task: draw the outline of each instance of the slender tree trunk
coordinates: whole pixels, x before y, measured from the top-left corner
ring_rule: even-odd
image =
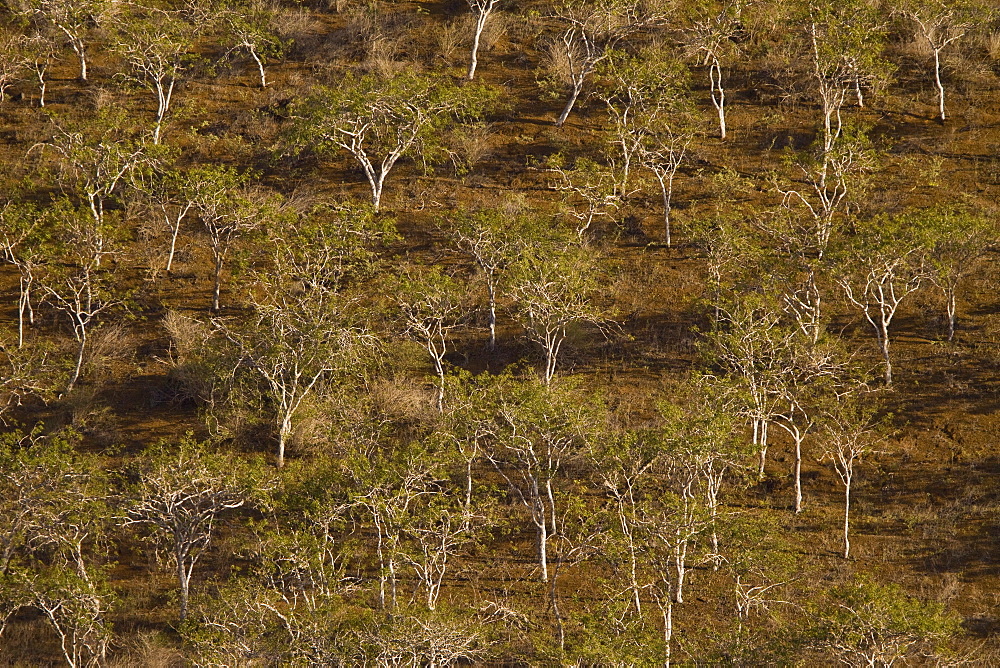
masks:
[[[539,557],[541,572],[540,580],[546,583],[549,579],[547,557],[548,526],[544,513],[544,508],[536,510],[538,517],[536,520]]]
[[[943,123],[946,119],[945,106],[945,90],[941,78],[940,49],[934,49],[935,73],[935,82],[938,90],[939,112],[939,118]]]
[[[494,284],[492,276],[488,276],[487,285],[488,291],[489,309],[488,318],[489,334],[488,351],[494,351],[496,347],[496,287]]]
[[[583,88],[584,79],[581,75],[578,80],[574,81],[571,94],[564,108],[556,122],[556,127],[562,127],[573,109]]]
[[[86,48],[84,43],[74,40],[71,44],[72,48],[78,57],[80,68],[80,73],[79,77],[80,81],[84,82],[88,81],[88,64],[86,56]]]
[[[376,213],[380,211],[385,175],[384,171],[376,177],[370,175],[370,182],[372,193],[373,208]]]
[[[69,394],[74,388],[81,374],[87,339],[87,333],[85,325],[77,329],[78,332],[79,342],[75,366],[64,393]]]
[[[847,472],[845,479],[845,502],[843,528],[844,550],[844,559],[848,559],[850,554],[849,528],[850,524],[849,520],[851,493],[851,472]]]
[[[45,77],[45,69],[40,70],[36,70],[36,75],[38,79],[40,96],[39,99],[39,107],[45,107],[45,99],[47,84]]]
[[[267,82],[264,64],[260,57],[257,54],[255,49],[251,48],[249,50],[250,54],[258,66],[261,85],[261,88],[267,88]]]
[[[887,387],[892,387],[893,375],[890,354],[890,343],[888,331],[888,323],[883,321],[877,329],[877,336],[878,342],[885,366],[885,372],[884,379]]]
[[[486,13],[477,15],[473,43],[471,51],[470,65],[468,70],[467,79],[471,81],[474,79],[478,63],[478,52],[480,45],[481,34],[483,32],[488,15]]]
[[[23,347],[24,342],[25,314],[27,313],[29,323],[33,324],[33,309],[31,303],[31,285],[33,281],[30,277],[26,279],[23,274],[20,278],[20,291],[18,303],[18,348]]]
[[[795,458],[794,473],[795,495],[795,514],[802,512],[802,493],[801,474],[802,452],[801,444],[803,439],[799,436],[795,436]]]
[[[673,628],[673,598],[669,593],[666,597],[665,604],[661,604],[661,613],[663,618],[664,628],[664,664],[665,668],[670,668],[672,656],[671,651]]]
[[[562,559],[561,554],[556,560],[549,586],[550,602],[555,619],[556,619],[560,650],[565,651],[565,630],[563,620],[559,606],[556,586],[558,577],[559,569]]]
[[[221,276],[223,268],[223,264],[224,260],[221,252],[217,252],[215,258],[213,287],[212,310],[217,313],[220,309],[221,281]]]
[[[671,223],[670,219],[671,207],[672,185],[672,177],[670,177],[670,188],[667,187],[667,174],[656,170],[654,171],[661,187],[662,201],[663,199],[665,243],[668,248],[671,247],[672,240],[671,237]]]
[[[278,438],[278,448],[276,464],[278,468],[282,468],[285,463],[285,455],[287,442],[292,430],[292,415],[286,414],[280,419]]]
[[[174,259],[177,239],[179,233],[180,221],[178,221],[172,227],[171,241],[167,260],[165,270],[168,274],[171,272],[172,267],[172,263]],[[169,217],[167,219],[169,225]]]
[[[381,610],[386,610],[386,583],[387,579],[385,555],[384,552],[384,544],[383,529],[380,523],[376,522],[377,538],[377,553],[379,561],[380,572],[379,581],[379,606]]]
[[[180,608],[179,615],[181,622],[185,621],[188,613],[189,597],[190,574],[185,567],[185,555],[183,551],[179,549],[175,551],[175,557],[177,564],[177,573],[179,585],[179,604]]]
[[[725,92],[722,83],[722,76],[721,67],[719,61],[713,57],[709,68],[710,80],[711,100],[717,111],[720,131],[720,139],[724,141],[727,137],[727,132],[725,112]]]
[[[948,341],[951,342],[954,338],[956,327],[956,313],[957,309],[956,300],[956,293],[954,289],[946,289],[946,296],[948,323]]]

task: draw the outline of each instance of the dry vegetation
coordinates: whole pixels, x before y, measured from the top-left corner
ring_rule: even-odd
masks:
[[[155,10],[104,0],[7,0],[0,28],[0,167],[4,176],[0,278],[0,418],[0,666],[541,665],[891,665],[996,665],[1000,660],[1000,511],[997,197],[1000,192],[1000,23],[963,0],[936,35],[960,36],[940,50],[947,117],[940,120],[932,47],[913,17],[933,3],[823,2],[707,0],[502,3],[483,29],[475,82],[465,80],[474,23],[467,2],[164,2]],[[170,19],[178,54],[158,144],[156,81],[126,61],[128,37]],[[58,20],[60,6],[86,7],[87,80]],[[801,508],[796,512],[795,429],[801,429]],[[852,496],[849,554],[843,528],[845,480]],[[869,293],[879,258],[896,273]],[[582,89],[564,125],[555,125],[577,81]],[[721,140],[717,99],[724,86],[726,137]],[[46,62],[43,108],[36,72]],[[361,149],[349,133],[372,132]]]

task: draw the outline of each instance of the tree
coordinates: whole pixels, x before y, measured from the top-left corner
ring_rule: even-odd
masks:
[[[54,307],[69,319],[77,346],[75,364],[63,393],[71,392],[79,379],[82,371],[89,335],[99,316],[123,303],[126,295],[112,271],[102,265],[104,259],[121,253],[122,229],[111,221],[94,219],[88,211],[82,211],[64,200],[59,200],[52,207],[52,241],[48,246],[45,266],[38,279],[41,288]]]
[[[483,275],[486,284],[488,303],[489,350],[495,350],[498,292],[506,274],[526,244],[530,244],[537,232],[538,222],[523,210],[510,210],[507,206],[470,212],[460,212],[450,221],[446,232],[459,250],[473,260]]]
[[[991,12],[991,6],[978,0],[909,0],[896,10],[916,26],[918,35],[925,40],[932,53],[934,64],[935,83],[938,94],[938,117],[943,123],[946,119],[945,102],[945,89],[942,79],[942,52],[952,44],[962,39],[970,29],[982,24]]]
[[[213,277],[212,310],[219,311],[223,269],[227,258],[241,238],[258,227],[274,208],[274,203],[265,195],[249,187],[250,175],[227,166],[219,165],[206,165],[193,168],[186,175],[185,190],[209,236],[209,243],[213,258]]]
[[[558,488],[563,467],[570,461],[582,456],[594,425],[595,409],[571,388],[544,385],[531,378],[522,380],[507,375],[487,378],[480,382],[496,382],[489,396],[490,403],[483,407],[490,419],[491,434],[483,441],[485,455],[507,483],[513,495],[528,511],[536,533],[540,579],[547,582],[549,578],[549,539],[559,531]]]
[[[157,98],[156,122],[153,133],[153,144],[159,144],[162,127],[171,105],[175,89],[192,58],[194,27],[179,17],[166,11],[148,10],[145,15],[129,17],[119,22],[115,50],[127,62],[128,72],[121,74],[123,78],[151,91]]]
[[[378,602],[381,609],[396,609],[398,605],[397,586],[400,566],[404,557],[403,544],[405,532],[412,524],[412,517],[422,500],[443,493],[438,482],[441,478],[436,457],[425,449],[425,444],[409,443],[387,452],[356,452],[351,454],[345,463],[347,488],[351,490],[349,503],[369,517],[375,528],[379,579]]]
[[[378,346],[378,340],[359,320],[356,313],[356,298],[342,292],[343,282],[352,272],[359,277],[374,245],[391,234],[391,227],[380,222],[365,208],[345,208],[339,211],[321,207],[305,216],[288,218],[273,225],[268,240],[273,248],[270,265],[253,273],[248,298],[252,311],[250,318],[229,322],[218,320],[216,324],[237,349],[238,365],[243,366],[262,384],[274,418],[278,441],[277,466],[283,466],[287,444],[294,431],[295,420],[305,401],[312,396],[330,391],[347,375],[363,372]]]
[[[18,347],[23,347],[25,340],[25,324],[34,324],[34,310],[33,291],[38,274],[45,261],[45,246],[51,225],[47,212],[40,211],[33,204],[9,202],[0,212],[0,249],[5,260],[17,268],[19,277],[18,314]]]
[[[710,99],[717,113],[721,140],[727,139],[726,109],[726,93],[723,84],[723,61],[740,56],[741,49],[739,35],[744,30],[742,16],[747,4],[746,0],[708,0],[694,5],[694,13],[691,19],[691,26],[685,30],[691,51],[698,56],[699,64],[707,67],[710,86]]]
[[[478,53],[482,34],[488,21],[492,14],[499,4],[500,0],[467,0],[469,6],[474,18],[473,35],[473,43],[471,49],[470,65],[468,71],[467,80],[474,80],[475,75],[478,63]]]
[[[26,607],[37,609],[57,634],[64,657],[71,667],[101,665],[111,638],[111,628],[106,616],[115,599],[104,582],[104,569],[93,563],[97,555],[106,550],[103,540],[104,530],[112,514],[108,504],[109,493],[106,478],[98,462],[73,450],[73,434],[45,436],[37,429],[28,435],[14,430],[0,439],[0,509],[0,587],[15,609]]]
[[[903,300],[919,288],[928,275],[924,237],[913,215],[884,216],[857,224],[857,234],[844,249],[840,265],[838,280],[850,303],[859,308],[873,329],[885,366],[885,384],[891,387],[893,374],[890,352],[889,328]]]
[[[614,50],[619,43],[638,32],[661,22],[665,17],[657,3],[645,3],[634,0],[599,0],[595,2],[571,0],[562,4],[555,12],[555,17],[559,23],[565,26],[561,36],[553,41],[550,48],[559,65],[560,75],[570,92],[566,103],[556,122],[558,128],[564,124],[584,89],[587,82],[598,67]]]
[[[195,207],[196,183],[199,178],[198,173],[191,175],[188,171],[178,167],[174,160],[167,160],[159,163],[151,170],[139,170],[138,177],[130,180],[138,196],[135,201],[143,213],[148,213],[161,220],[169,235],[169,244],[164,269],[168,274],[171,272],[176,253],[177,243],[182,224]]]
[[[849,0],[837,2],[823,0],[817,3],[809,3],[807,14],[802,17],[808,43],[811,75],[822,110],[822,152],[829,152],[838,140],[843,128],[842,109],[850,92],[856,95],[859,106],[863,106],[863,87],[885,77],[887,65],[881,58],[886,29],[878,8],[862,0]]]
[[[110,19],[117,7],[117,0],[24,0],[18,3],[18,11],[24,15],[41,24],[49,24],[65,35],[71,48],[79,60],[80,72],[80,81],[88,81],[88,69],[87,50],[89,43],[89,34],[92,29],[102,26]]]
[[[347,152],[363,170],[371,190],[372,202],[376,212],[380,209],[385,180],[400,159],[406,155],[428,149],[436,140],[442,127],[456,118],[473,118],[482,114],[495,98],[495,90],[480,86],[459,87],[441,76],[404,71],[386,79],[370,74],[359,77],[350,75],[336,88],[323,87],[297,105],[293,113],[297,121],[297,140],[300,145],[315,147],[322,151],[330,148]]]
[[[817,621],[814,631],[817,646],[822,652],[834,654],[842,664],[849,666],[891,666],[899,662],[907,662],[911,657],[917,660],[938,656],[934,649],[937,642],[957,632],[961,621],[953,614],[947,612],[941,603],[918,600],[908,595],[896,583],[882,584],[865,577],[856,577],[852,582],[830,589],[826,603],[817,612]]]
[[[44,31],[39,31],[32,35],[22,38],[22,52],[25,66],[33,72],[37,81],[39,92],[38,107],[46,107],[47,73],[56,54],[57,46],[52,36]]]
[[[658,178],[664,192],[665,212],[669,229],[669,189],[687,144],[677,152],[674,141],[674,127],[682,125],[676,121],[684,114],[687,83],[686,72],[679,62],[666,55],[665,49],[658,45],[642,49],[634,55],[615,50],[610,53],[598,70],[604,83],[598,94],[607,106],[610,122],[609,137],[612,148],[608,154],[615,180],[614,195],[623,202],[632,194],[631,176],[640,166],[650,168]]]
[[[120,110],[100,111],[95,119],[76,123],[56,119],[53,139],[35,146],[58,155],[57,178],[60,189],[69,197],[84,199],[97,226],[105,224],[105,213],[120,196],[129,176],[153,160],[147,146],[128,135],[126,118]]]
[[[985,255],[995,236],[994,226],[987,218],[964,207],[957,207],[945,205],[919,211],[914,214],[921,222],[915,223],[929,235],[929,251],[927,259],[930,280],[944,293],[948,323],[948,340],[953,341],[956,329],[957,297],[960,285],[976,271],[978,260]]]
[[[672,242],[671,223],[671,215],[674,179],[686,155],[694,135],[691,130],[683,127],[673,129],[667,122],[658,126],[656,131],[647,136],[646,140],[640,149],[640,160],[642,165],[653,173],[660,187],[663,204],[664,218],[664,241],[669,248]]]
[[[112,639],[112,628],[106,618],[114,599],[108,588],[87,581],[71,571],[55,568],[35,573],[15,573],[15,582],[25,592],[24,604],[40,611],[57,635],[63,655],[70,668],[82,668],[102,665],[106,658],[107,651]]]
[[[867,392],[838,397],[837,402],[826,413],[824,424],[824,446],[825,450],[824,457],[831,460],[837,475],[844,488],[843,540],[844,544],[843,558],[847,559],[850,555],[850,513],[855,467],[862,458],[871,453],[883,440],[886,427],[882,418],[878,414],[880,403],[873,393]]]
[[[546,162],[547,171],[557,176],[550,187],[561,192],[563,196],[563,211],[568,217],[577,221],[575,226],[578,238],[582,241],[584,235],[590,228],[596,218],[606,217],[610,218],[619,205],[623,195],[619,189],[619,183],[612,169],[591,159],[584,157],[577,157],[571,167],[567,166],[562,155],[557,153],[550,156]]]
[[[794,513],[801,513],[803,506],[802,477],[801,472],[803,444],[807,437],[819,432],[824,422],[824,412],[845,393],[864,385],[852,376],[851,370],[842,359],[836,347],[829,343],[821,344],[807,341],[805,346],[799,343],[793,348],[791,364],[785,375],[786,381],[779,387],[781,406],[774,415],[774,423],[786,432],[793,440],[795,456],[793,468],[794,494]]]
[[[675,605],[684,603],[684,588],[688,570],[695,564],[699,537],[715,524],[710,505],[732,460],[727,447],[719,447],[732,433],[720,422],[712,423],[718,416],[695,417],[691,422],[678,408],[664,406],[665,419],[661,427],[648,431],[622,434],[595,445],[593,466],[601,482],[606,502],[603,511],[608,515],[605,553],[626,582],[615,585],[618,591],[628,592],[629,605],[641,620],[643,594],[649,595],[660,614],[662,635],[660,663],[670,666],[672,658]]]
[[[181,622],[187,617],[191,578],[196,564],[211,542],[217,521],[224,512],[243,507],[267,491],[270,485],[257,464],[245,458],[238,459],[210,452],[205,444],[198,444],[189,434],[176,444],[163,443],[148,450],[136,464],[136,484],[129,490],[126,524],[151,527],[149,539],[158,549],[166,552],[175,569],[180,595],[179,614]]]
[[[227,55],[237,51],[245,51],[255,62],[259,71],[261,88],[265,88],[267,84],[265,66],[269,60],[281,58],[290,44],[278,35],[275,26],[278,9],[262,0],[245,0],[223,15],[230,45]]]
[[[605,315],[592,300],[599,280],[593,250],[555,239],[525,249],[513,272],[514,276],[510,289],[515,301],[515,311],[529,338],[541,346],[545,356],[545,367],[543,375],[546,384],[550,384],[555,373],[558,356],[572,324],[587,322],[602,326],[607,322]]]
[[[438,379],[437,407],[439,412],[444,412],[445,382],[445,358],[447,351],[449,332],[460,325],[465,311],[464,299],[467,290],[457,281],[434,267],[420,275],[404,277],[398,293],[397,300],[407,327],[407,331],[416,337],[426,348]]]
[[[769,238],[779,255],[777,264],[784,265],[784,271],[776,273],[784,283],[782,299],[785,310],[794,317],[799,329],[815,344],[820,340],[824,325],[822,280],[829,270],[828,250],[838,231],[850,223],[852,211],[856,210],[868,187],[868,176],[877,161],[865,133],[849,126],[840,130],[837,140],[828,151],[817,146],[815,151],[798,156],[793,163],[799,174],[798,182],[804,182],[804,186],[779,184],[776,179],[775,188],[782,197],[781,205],[776,212],[754,217],[755,224]]]
[[[763,476],[768,446],[768,428],[778,412],[782,394],[793,360],[792,352],[798,331],[787,324],[783,313],[770,297],[749,294],[718,305],[716,320],[705,344],[705,353],[710,364],[716,365],[726,372],[726,378],[706,374],[705,379],[724,393],[731,393],[743,408],[742,412],[750,420],[752,431],[752,443],[759,455],[758,475]]]

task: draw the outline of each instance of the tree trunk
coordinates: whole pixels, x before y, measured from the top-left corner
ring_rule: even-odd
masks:
[[[802,437],[795,437],[795,459],[794,472],[795,494],[795,505],[794,512],[797,514],[802,511],[802,493],[801,474],[802,452],[801,445],[802,441]]]
[[[487,14],[479,14],[477,17],[471,54],[469,70],[466,78],[471,81],[474,79],[478,63],[478,52],[480,45],[481,34],[484,30]]]
[[[259,57],[254,49],[249,49],[249,50],[252,57],[258,66],[261,85],[261,88],[267,88],[267,83],[265,69],[263,62]]]
[[[665,244],[669,248],[672,242],[671,235],[671,227],[670,220],[671,206],[672,184],[668,190],[667,183],[667,177],[666,173],[662,173],[658,170],[654,170],[660,185],[663,203],[664,217]]]
[[[165,271],[169,274],[172,268],[172,263],[175,255],[176,243],[179,232],[180,221],[177,221],[176,225],[172,225],[171,241]],[[167,218],[168,224],[169,226],[169,218]]]
[[[82,364],[84,357],[87,338],[86,328],[81,326],[77,331],[79,332],[79,343],[75,366],[64,393],[69,394],[74,388],[81,374]]]
[[[722,78],[721,67],[717,59],[713,57],[713,61],[710,66],[709,72],[710,76],[710,82],[711,100],[717,111],[720,131],[720,139],[724,141],[727,137],[727,133],[725,113],[725,93],[722,83]]]
[[[278,443],[278,448],[276,464],[278,468],[282,468],[285,463],[285,455],[287,442],[292,430],[292,415],[286,415],[281,418],[279,426]]]
[[[941,78],[940,49],[934,49],[935,71],[935,80],[938,91],[939,111],[939,118],[943,123],[946,119],[945,106],[945,90]]]
[[[221,277],[224,261],[221,253],[217,252],[216,254],[215,261],[213,287],[212,311],[217,313],[220,309]]]
[[[664,625],[664,664],[665,668],[670,668],[671,664],[671,650],[673,627],[673,621],[672,617],[673,607],[673,597],[668,593],[666,600],[665,605],[661,605],[661,609]]]
[[[495,293],[496,289],[492,276],[488,276],[487,285],[488,289],[489,309],[488,320],[489,334],[488,351],[494,351],[496,347],[496,297]]]
[[[190,575],[185,568],[185,556],[183,550],[179,549],[174,551],[177,564],[177,573],[179,585],[179,603],[180,607],[179,616],[181,622],[185,621],[188,612]]]
[[[556,122],[556,127],[562,127],[573,109],[582,90],[583,86],[583,77],[581,76],[578,81],[574,82],[571,94],[564,108]]]
[[[885,373],[884,377],[887,388],[892,386],[893,375],[890,354],[890,342],[888,332],[888,323],[882,322],[879,328],[877,328],[877,336],[878,342],[885,366]]]
[[[844,550],[844,559],[848,559],[850,554],[849,525],[850,500],[851,496],[851,475],[849,471],[845,477],[845,502],[843,528]]]
[[[546,519],[544,516],[544,509],[537,509],[539,516],[536,521],[536,525],[538,530],[537,537],[538,542],[539,560],[541,571],[540,581],[547,582],[549,578],[547,560],[547,551],[548,529]]]
[[[47,83],[44,70],[37,72],[37,74],[39,85],[39,91],[40,95],[39,102],[39,107],[45,107],[45,98]]]
[[[956,313],[957,309],[956,304],[956,294],[954,288],[945,290],[946,296],[948,323],[948,341],[951,342],[954,338],[956,326]]]

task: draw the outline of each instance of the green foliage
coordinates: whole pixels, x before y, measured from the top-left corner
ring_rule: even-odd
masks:
[[[959,618],[945,609],[941,603],[919,600],[909,596],[898,584],[881,584],[867,577],[859,577],[854,582],[830,589],[827,593],[828,598],[824,605],[815,610],[817,621],[814,634],[818,646],[833,653],[847,665],[886,666],[913,656],[933,656],[937,644],[959,630]]]
[[[512,268],[511,293],[515,301],[515,312],[528,337],[542,347],[546,360],[544,379],[548,384],[554,376],[558,355],[572,325],[583,322],[605,325],[608,321],[607,314],[596,302],[596,294],[600,283],[594,250],[559,238],[553,238],[524,249],[519,260]]]
[[[480,84],[456,85],[446,76],[405,71],[387,78],[372,74],[347,76],[336,88],[322,87],[299,103],[293,113],[298,120],[293,140],[298,146],[314,146],[321,151],[365,143],[371,155],[380,157],[390,153],[408,154],[411,150],[426,151],[433,149],[443,127],[458,120],[476,120],[487,114],[498,101],[499,93],[496,89]]]

